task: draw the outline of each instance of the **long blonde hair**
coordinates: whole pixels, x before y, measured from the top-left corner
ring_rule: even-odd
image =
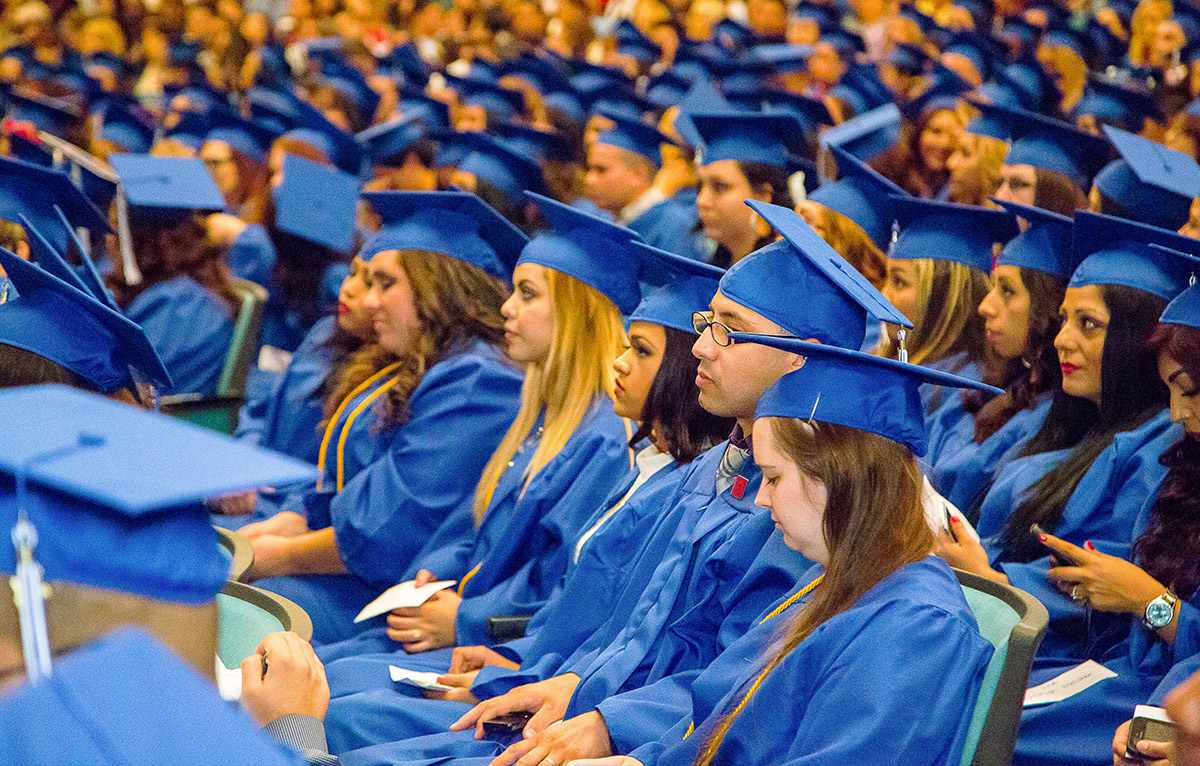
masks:
[[[903,566],[921,560],[932,552],[935,543],[921,504],[921,474],[909,448],[884,437],[846,426],[787,418],[768,419],[780,452],[798,465],[803,474],[824,484],[827,494],[823,531],[830,557],[820,583],[802,609],[793,618],[758,677],[735,707],[722,716],[697,758],[697,766],[713,764],[724,737],[763,679],[821,625],[854,605],[870,589]]]
[[[913,328],[907,333],[906,344],[910,363],[929,365],[965,350],[971,362],[983,358],[985,339],[983,321],[978,312],[978,307],[989,289],[988,277],[983,272],[960,263],[937,259],[914,259],[909,261],[913,266],[917,292],[918,316],[913,319]],[[880,346],[883,356],[894,356],[890,340],[885,333]]]
[[[525,485],[559,453],[599,396],[611,396],[613,381],[611,365],[622,349],[626,338],[620,311],[607,297],[581,281],[548,267],[545,272],[553,308],[553,327],[549,353],[545,362],[528,364],[523,385],[519,413],[482,473],[476,492],[474,510],[476,526],[482,521],[500,478],[544,410],[543,434],[525,473]]]

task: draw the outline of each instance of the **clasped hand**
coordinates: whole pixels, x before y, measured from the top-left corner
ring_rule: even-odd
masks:
[[[447,589],[434,594],[420,606],[395,609],[388,613],[387,624],[387,636],[401,645],[407,653],[418,653],[455,645],[456,639],[456,617],[461,598],[455,591]],[[414,579],[415,585],[420,586],[437,580],[436,576],[427,570],[421,570]]]

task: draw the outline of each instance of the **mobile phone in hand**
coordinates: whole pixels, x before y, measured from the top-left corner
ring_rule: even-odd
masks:
[[[1137,743],[1141,741],[1170,742],[1174,741],[1175,726],[1163,708],[1147,705],[1137,705],[1129,727],[1126,743],[1126,758],[1141,761],[1145,756],[1136,749]]]
[[[1055,551],[1050,554],[1052,561],[1056,566],[1077,566],[1079,563],[1064,554]],[[1030,533],[1035,537],[1039,537],[1042,535],[1050,535],[1038,524],[1036,523],[1030,526]]]

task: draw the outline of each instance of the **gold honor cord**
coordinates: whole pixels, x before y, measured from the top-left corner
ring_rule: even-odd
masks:
[[[342,413],[354,398],[382,378],[394,371],[400,366],[400,362],[396,362],[385,367],[359,385],[346,396],[335,411],[326,427],[322,440],[318,460],[318,466],[321,476],[317,484],[317,490],[323,489],[327,449],[332,439]]]

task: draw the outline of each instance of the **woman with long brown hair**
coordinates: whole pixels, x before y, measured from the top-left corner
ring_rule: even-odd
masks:
[[[762,343],[805,356],[804,366],[778,380],[759,401],[754,424],[754,458],[764,475],[755,503],[769,510],[786,546],[814,563],[792,591],[765,612],[752,628],[696,677],[675,725],[662,741],[645,743],[628,757],[575,763],[620,766],[655,763],[659,766],[806,763],[941,764],[958,762],[992,647],[982,636],[951,569],[931,555],[935,539],[921,506],[922,480],[914,455],[923,452],[925,431],[916,388],[925,381],[947,386],[979,386],[955,376],[904,363],[793,338],[732,333],[735,343]]]
[[[265,587],[299,602],[313,617],[316,640],[326,642],[354,634],[353,616],[380,591],[398,582],[414,556],[446,520],[471,505],[474,488],[487,461],[518,410],[522,373],[501,351],[503,281],[525,238],[473,194],[383,192],[366,195],[386,224],[361,252],[369,287],[363,302],[373,310],[377,344],[345,364],[326,401],[339,401],[326,422],[318,459],[325,475],[318,487],[287,495],[278,514],[242,529],[256,550],[252,575]],[[362,382],[346,391],[350,377]],[[363,363],[370,365],[370,375],[363,379]]]

